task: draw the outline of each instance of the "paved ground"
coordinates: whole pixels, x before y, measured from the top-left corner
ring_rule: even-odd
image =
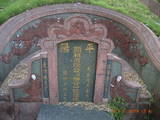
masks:
[[[102,111],[92,110],[86,110],[82,107],[78,106],[74,107],[70,107],[62,105],[42,105],[39,113],[38,116],[37,120],[114,120],[110,114],[106,112]]]

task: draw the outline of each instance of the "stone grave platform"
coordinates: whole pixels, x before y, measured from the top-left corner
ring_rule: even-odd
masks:
[[[78,106],[71,107],[62,105],[42,105],[40,109],[40,111],[38,115],[37,120],[114,120],[114,119],[110,114],[110,113],[104,111],[94,110],[86,110],[84,107]]]

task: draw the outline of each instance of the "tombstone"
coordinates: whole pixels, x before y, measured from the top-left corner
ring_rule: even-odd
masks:
[[[75,101],[73,102],[80,101],[88,101],[93,102],[94,88],[95,80],[96,78],[95,73],[96,75],[97,50],[97,46],[95,43],[84,41],[80,41],[74,40],[76,41],[69,41],[61,43],[58,46],[58,72],[58,77],[59,97],[59,101]]]
[[[159,78],[159,63],[160,59],[158,55],[159,48],[158,43],[158,37],[153,34],[148,28],[136,21],[128,17],[110,10],[94,6],[79,4],[70,4],[66,5],[60,5],[38,8],[34,10],[28,11],[12,19],[1,26],[0,40],[2,44],[0,47],[0,81],[1,85],[0,90],[0,100],[14,103],[19,110],[19,111],[30,114],[29,109],[27,113],[24,109],[27,104],[35,111],[38,111],[40,104],[57,104],[60,102],[92,102],[101,104],[118,96],[122,97],[130,104],[139,105],[143,103],[148,103],[148,100],[152,91],[158,91],[158,87],[154,87]],[[150,76],[148,73],[150,70]]]

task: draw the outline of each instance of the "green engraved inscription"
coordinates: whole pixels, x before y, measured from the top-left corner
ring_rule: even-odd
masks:
[[[67,41],[59,44],[58,47],[57,56],[58,54],[58,75],[59,95],[59,101],[71,101],[75,102],[80,101],[93,101],[94,89],[95,80],[96,72],[97,44],[95,43],[89,42],[87,41],[73,40],[71,41]]]

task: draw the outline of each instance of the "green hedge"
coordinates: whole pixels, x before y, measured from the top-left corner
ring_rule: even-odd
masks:
[[[160,35],[160,18],[152,13],[151,13],[147,7],[142,4],[141,4],[139,0],[81,0],[81,2],[86,4],[97,5],[102,7],[107,8],[120,12],[133,18],[137,20],[142,22],[152,29],[159,37]],[[72,3],[76,1],[77,0],[0,0],[0,7],[2,3],[6,2],[5,7],[4,9],[0,11],[0,24],[4,23],[7,20],[11,17],[21,13],[25,11],[36,7],[53,4],[64,3]],[[11,2],[8,2],[9,1]]]

